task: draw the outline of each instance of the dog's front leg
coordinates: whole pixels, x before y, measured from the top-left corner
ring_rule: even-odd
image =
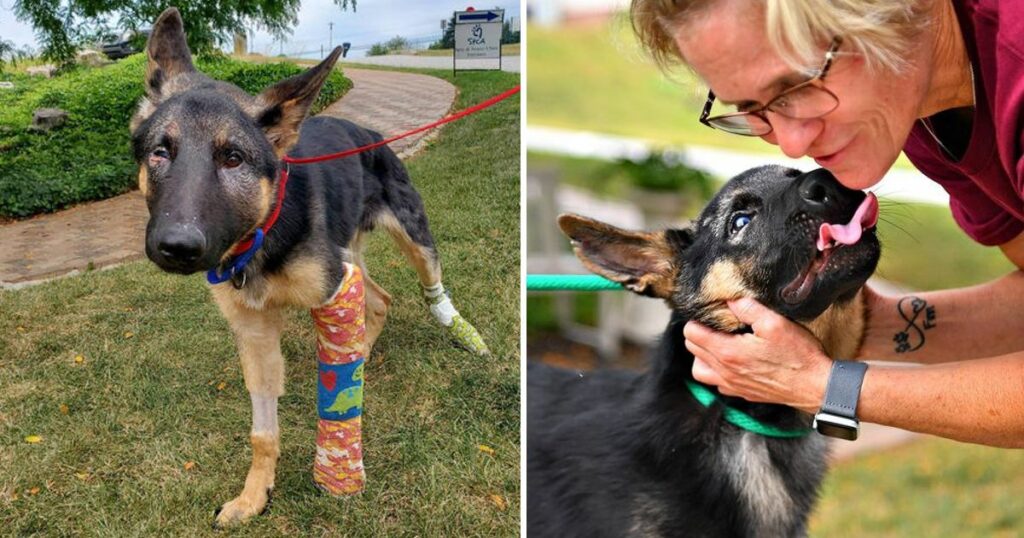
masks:
[[[236,302],[228,286],[214,287],[214,296],[222,312],[229,321],[236,338],[245,381],[252,402],[253,424],[250,438],[253,452],[253,458],[242,493],[216,510],[214,526],[226,526],[238,523],[264,511],[268,507],[273,488],[276,464],[280,453],[277,408],[278,398],[284,394],[284,362],[280,349],[280,337],[283,320],[281,312],[276,309],[255,310]]]

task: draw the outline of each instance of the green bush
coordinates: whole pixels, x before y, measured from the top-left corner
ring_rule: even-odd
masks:
[[[135,183],[135,168],[131,153],[128,123],[143,92],[145,56],[137,55],[110,66],[92,69],[80,68],[48,80],[9,75],[3,78],[15,81],[16,89],[0,91],[0,217],[21,217],[58,210],[71,204],[110,197],[129,191]],[[197,59],[197,67],[212,77],[230,82],[254,94],[276,81],[301,72],[302,68],[290,63],[251,64],[223,57]],[[69,111],[69,119],[65,126],[47,133],[35,133],[28,130],[33,110],[44,107],[56,107]],[[320,111],[350,88],[351,83],[336,70],[328,79],[313,109],[313,113]]]
[[[620,159],[614,166],[623,170],[637,188],[649,190],[671,192],[685,192],[694,194],[706,200],[712,196],[716,186],[713,178],[709,173],[689,167],[679,154],[670,152],[660,152],[654,151],[642,160]]]
[[[400,36],[396,36],[383,43],[379,42],[375,43],[370,47],[366,54],[368,56],[380,56],[398,52],[410,48],[411,45],[407,39]]]

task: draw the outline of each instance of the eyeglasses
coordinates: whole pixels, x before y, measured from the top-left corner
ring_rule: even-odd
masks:
[[[832,40],[829,48],[826,52],[823,64],[814,77],[779,94],[763,106],[752,110],[732,112],[709,117],[715,98],[713,91],[709,91],[707,99],[699,120],[704,125],[731,133],[746,136],[763,136],[772,132],[773,128],[765,112],[770,112],[792,119],[814,119],[828,114],[838,107],[839,99],[827,89],[815,83],[823,82],[834,60],[842,39],[837,37]]]

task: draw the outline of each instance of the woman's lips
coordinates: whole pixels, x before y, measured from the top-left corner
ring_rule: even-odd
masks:
[[[850,144],[848,143],[835,152],[824,156],[814,157],[815,162],[820,166],[824,168],[831,168],[838,164],[841,160],[842,155],[846,149]]]

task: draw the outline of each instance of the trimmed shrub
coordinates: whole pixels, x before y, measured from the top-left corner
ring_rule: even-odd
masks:
[[[16,89],[0,91],[0,217],[20,217],[54,211],[75,203],[106,198],[126,192],[135,184],[136,171],[131,153],[128,123],[143,92],[145,57],[140,54],[103,68],[79,68],[50,80],[13,76],[3,77],[16,83]],[[276,81],[302,72],[303,68],[291,63],[252,64],[223,57],[196,59],[197,68],[214,78],[230,82],[251,93],[256,93]],[[35,133],[28,130],[34,109],[53,106],[67,110],[70,116],[66,125],[48,133]],[[311,113],[317,113],[345,93],[352,83],[336,70],[328,78]]]

